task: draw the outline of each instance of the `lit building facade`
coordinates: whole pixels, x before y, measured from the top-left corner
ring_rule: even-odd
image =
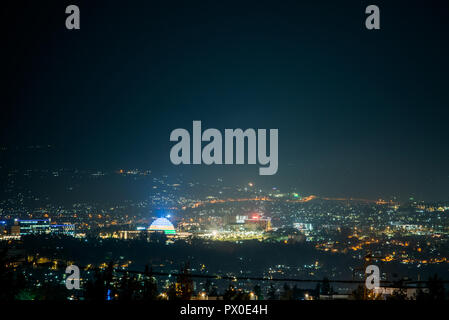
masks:
[[[50,219],[35,219],[31,220],[17,220],[16,222],[20,229],[20,234],[21,236],[25,235],[36,234],[47,234],[51,232],[50,221]]]

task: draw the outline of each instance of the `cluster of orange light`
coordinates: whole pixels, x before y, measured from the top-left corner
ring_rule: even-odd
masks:
[[[197,208],[206,204],[226,203],[227,202],[238,202],[257,201],[274,201],[270,198],[266,197],[256,197],[254,198],[245,198],[231,199],[233,198],[225,199],[216,199],[205,201],[200,201],[196,203],[195,203],[190,207],[194,208]]]
[[[234,202],[257,201],[273,201],[273,199],[266,197],[257,197],[253,198],[231,199],[215,199],[207,201],[201,201],[197,202],[190,206],[192,208],[197,208],[200,206],[207,204],[223,203],[230,202]],[[388,204],[392,205],[396,203],[390,201],[386,201],[381,199],[377,200],[364,199],[352,198],[335,198],[323,197],[319,199],[325,200],[338,201],[352,201],[372,203],[381,204]],[[300,199],[287,199],[286,202],[301,203],[308,202],[319,197],[315,196],[315,195],[311,195]],[[182,208],[184,211],[187,207],[183,206]]]
[[[316,195],[311,195],[306,197],[305,197],[301,199],[291,200],[287,200],[287,202],[303,203],[308,202],[318,197],[314,196]]]
[[[384,258],[380,260],[384,262],[389,262],[394,260],[394,256],[393,255],[389,255]]]
[[[394,205],[396,203],[390,200],[391,201],[386,201],[381,199],[375,200],[368,199],[354,198],[338,198],[326,197],[320,198],[324,200],[335,201],[353,201],[357,202],[374,203],[381,205],[386,204]]]
[[[200,201],[191,205],[192,208],[196,208],[203,205],[208,204],[224,203],[229,202],[237,202],[258,201],[275,201],[271,198],[267,197],[256,197],[252,198],[242,198],[234,199],[230,198],[226,199],[215,199],[207,201]],[[318,197],[311,195],[310,196],[295,200],[285,200],[288,202],[297,202],[302,203],[310,201]],[[183,210],[187,207],[182,207]]]
[[[430,264],[445,263],[449,263],[449,261],[446,257],[443,257],[439,258],[432,258],[428,260],[424,260],[408,259],[404,259],[403,258],[402,263],[413,263]]]
[[[395,245],[406,247],[410,246],[409,245],[409,242],[405,241],[407,242],[396,241],[398,240],[392,240],[391,243]]]

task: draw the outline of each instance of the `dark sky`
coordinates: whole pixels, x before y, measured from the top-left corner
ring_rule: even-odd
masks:
[[[1,153],[5,167],[59,167],[100,169],[143,168],[162,173],[181,173],[207,183],[224,176],[230,184],[252,181],[267,186],[295,187],[300,192],[332,196],[417,198],[427,200],[449,200],[448,90],[449,52],[448,44],[449,6],[447,1],[163,1],[52,1],[39,2],[18,0],[1,6],[2,96],[1,137],[0,144],[9,148]],[[204,128],[279,128],[279,170],[275,176],[262,177],[258,176],[258,166],[173,166],[169,159],[169,132],[179,127],[191,130],[193,120],[201,120]],[[65,6],[76,3],[81,9],[81,31],[65,30]],[[365,30],[365,6],[376,3],[381,9],[381,31]],[[36,144],[53,146],[46,156],[25,155],[10,150]]]

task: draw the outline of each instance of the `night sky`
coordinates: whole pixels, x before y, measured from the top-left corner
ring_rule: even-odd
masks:
[[[17,0],[0,6],[2,70],[2,113],[0,123],[1,162],[4,168],[82,168],[104,170],[127,168],[149,169],[158,174],[180,174],[209,183],[222,176],[228,184],[254,182],[263,186],[292,187],[305,194],[372,198],[397,196],[401,199],[449,200],[449,44],[449,3],[445,1],[180,1],[131,1],[114,3],[110,1],[29,1]],[[170,132],[177,127],[192,130],[192,120],[201,120],[204,128],[254,128],[279,128],[279,170],[275,176],[258,176],[258,166],[173,166],[169,160]],[[365,29],[365,7],[370,4],[379,5],[381,13],[381,30],[371,31]],[[65,7],[70,4],[79,5],[81,13],[81,30],[65,30]],[[31,145],[52,145],[44,151],[28,151]]]

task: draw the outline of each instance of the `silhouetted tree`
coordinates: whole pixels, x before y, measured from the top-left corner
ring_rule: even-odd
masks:
[[[153,276],[152,269],[149,269],[148,265],[146,265],[145,268],[144,276],[143,297],[144,300],[156,300],[158,295],[157,283],[154,277]]]
[[[25,279],[20,269],[16,269],[15,272],[9,265],[16,259],[8,254],[8,248],[4,248],[0,249],[0,301],[14,300],[16,295],[25,289]]]
[[[256,295],[258,300],[262,300],[263,298],[261,287],[260,285],[255,285],[253,289],[255,294]]]
[[[417,300],[444,300],[445,298],[445,289],[443,281],[439,278],[437,274],[433,275],[435,276],[430,276],[427,282],[427,291],[426,291],[422,289],[418,289],[417,297]]]
[[[113,286],[112,282],[113,276],[113,264],[114,263],[110,262],[107,267],[104,271],[96,270],[93,279],[89,281],[86,285],[86,300],[97,301],[104,301],[113,296]]]
[[[207,279],[205,283],[204,288],[205,292],[209,293],[209,292],[211,288],[212,282],[211,283],[210,279]]]
[[[167,291],[167,295],[169,300],[175,300],[179,299],[178,294],[177,296],[176,284],[171,284],[168,289]]]
[[[318,281],[315,287],[315,292],[316,298],[319,298],[320,292],[321,294],[321,283],[319,282]]]
[[[356,289],[352,292],[352,297],[356,300],[362,300],[364,299],[364,295],[365,287],[361,284],[359,284]]]
[[[179,291],[179,295],[182,300],[190,300],[191,297],[193,293],[193,281],[190,275],[189,270],[189,265],[187,262],[183,268],[182,268],[180,273],[177,278],[177,284],[180,288],[176,291]]]
[[[292,300],[293,295],[293,291],[290,286],[286,283],[285,283],[283,287],[283,291],[280,298],[282,300]]]
[[[321,294],[324,295],[331,295],[333,290],[332,289],[330,285],[330,282],[328,278],[326,277],[324,277],[322,282],[321,289]]]
[[[276,290],[274,286],[272,285],[271,285],[269,290],[268,293],[268,300],[276,300]]]
[[[301,299],[304,295],[304,290],[299,289],[296,284],[295,284],[293,288],[292,289],[292,298],[293,300],[297,300]]]
[[[65,286],[58,284],[52,284],[44,283],[43,286],[36,290],[36,295],[35,299],[38,300],[60,301],[62,301],[66,300],[67,296],[67,290]]]
[[[167,239],[168,239],[164,232],[152,232],[149,236],[149,241],[155,243],[161,244],[165,244]]]
[[[387,300],[395,300],[400,301],[407,300],[407,293],[405,288],[396,288],[391,295],[387,297]]]
[[[407,298],[407,290],[404,284],[404,279],[399,279],[401,280],[393,281],[393,287],[395,287],[396,288],[391,295],[387,297],[387,300],[401,300],[399,301],[406,300]]]
[[[119,286],[118,295],[118,299],[121,300],[128,301],[132,300],[136,300],[139,292],[140,287],[138,281],[134,278],[136,277],[131,277],[127,274],[125,274],[125,275],[121,277]]]
[[[224,300],[235,300],[237,293],[236,289],[235,289],[234,285],[230,284],[228,287],[228,289],[224,292],[223,297]]]
[[[438,278],[437,273],[433,276],[429,277],[429,279],[427,283],[428,284],[429,292],[430,299],[435,300],[444,300],[445,298],[445,289],[444,284],[442,280]]]
[[[213,285],[215,286],[212,286],[208,294],[209,296],[213,297],[217,297],[218,295],[218,290],[217,286]]]

